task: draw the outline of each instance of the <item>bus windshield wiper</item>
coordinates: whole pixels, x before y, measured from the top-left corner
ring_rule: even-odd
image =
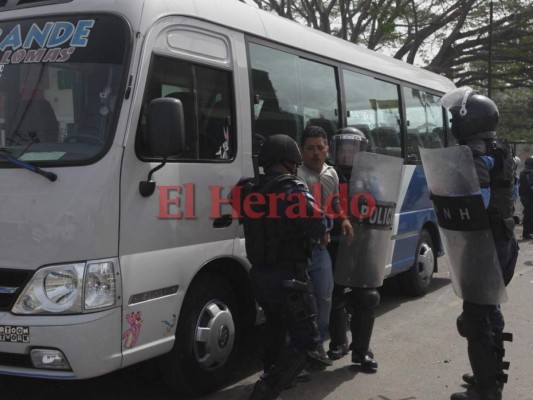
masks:
[[[36,166],[26,162],[22,161],[11,156],[9,151],[4,148],[0,148],[0,156],[4,158],[7,161],[13,164],[43,176],[53,182],[57,180],[57,174],[53,173],[54,172],[45,171]]]

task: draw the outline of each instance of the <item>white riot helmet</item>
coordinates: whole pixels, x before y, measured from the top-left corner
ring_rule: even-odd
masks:
[[[368,146],[368,140],[360,130],[354,127],[347,127],[339,130],[337,132],[330,140],[330,156],[333,163],[335,165],[343,167],[352,167],[354,155],[358,152],[367,150]]]

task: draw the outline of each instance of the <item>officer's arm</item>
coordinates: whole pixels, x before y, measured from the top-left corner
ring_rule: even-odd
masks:
[[[474,162],[475,166],[478,177],[482,195],[485,208],[489,206],[491,190],[490,192],[490,171],[494,166],[494,160],[492,157],[483,155],[485,156],[474,156]]]
[[[298,210],[298,218],[296,218],[295,222],[300,228],[305,236],[319,239],[323,235],[331,230],[333,226],[333,218],[326,216],[309,191],[305,190],[305,188],[299,187],[291,193],[295,194],[288,198],[290,205],[288,206],[295,206]]]

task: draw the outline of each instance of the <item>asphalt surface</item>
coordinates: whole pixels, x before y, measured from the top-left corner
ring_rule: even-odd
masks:
[[[312,375],[311,380],[283,392],[279,398],[286,400],[447,400],[452,392],[464,390],[460,375],[470,370],[466,353],[466,341],[456,332],[455,321],[461,310],[461,300],[454,294],[448,273],[446,259],[439,258],[439,271],[435,276],[430,292],[423,298],[409,298],[399,293],[391,281],[383,291],[371,345],[380,366],[375,374],[364,373],[350,362],[349,356],[337,361],[327,370]],[[178,399],[161,383],[154,361],[149,361],[103,377],[82,381],[56,381],[0,376],[0,400],[48,399],[61,400],[95,399],[108,400],[157,400]],[[507,350],[506,360],[510,361],[509,381],[504,390],[504,400],[533,400],[533,305],[533,241],[520,241],[520,253],[515,275],[508,288],[509,301],[502,306],[507,325],[505,330],[514,333],[514,342],[506,344]],[[259,375],[262,328],[258,327],[246,335],[237,367],[228,386],[201,400],[247,400]],[[521,237],[521,227],[516,230],[517,237]]]

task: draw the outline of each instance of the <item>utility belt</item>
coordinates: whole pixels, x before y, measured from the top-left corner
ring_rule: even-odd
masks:
[[[296,280],[302,281],[306,281],[307,277],[307,272],[308,260],[281,259],[283,260],[279,260],[272,264],[275,267],[283,269],[292,271]]]
[[[287,291],[286,301],[289,314],[292,320],[298,322],[316,316],[318,311],[315,298],[313,294],[313,288],[311,282],[307,279],[303,280],[293,279],[288,280],[284,280],[282,284],[283,288]]]

